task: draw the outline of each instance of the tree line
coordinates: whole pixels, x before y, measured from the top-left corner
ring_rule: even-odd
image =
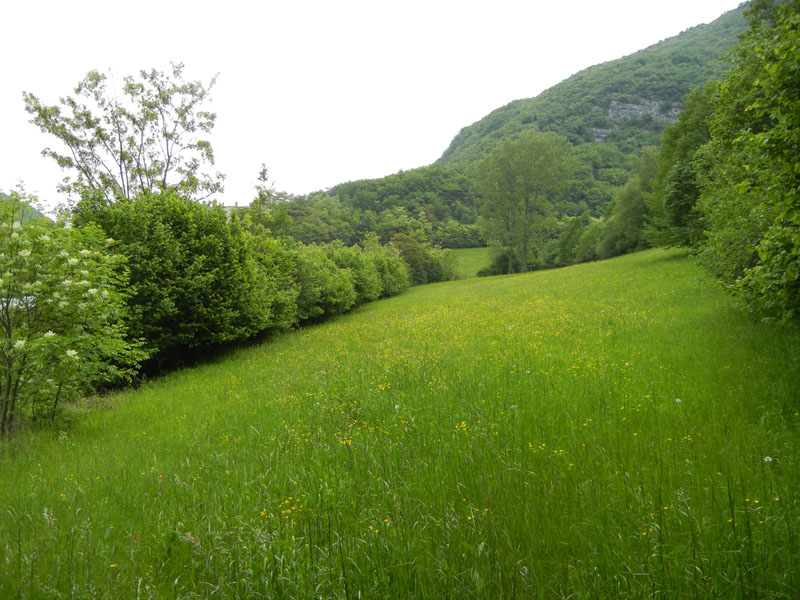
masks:
[[[454,278],[456,271],[452,255],[401,235],[382,243],[376,234],[364,235],[357,246],[335,239],[320,245],[295,240],[286,229],[283,196],[269,187],[264,170],[253,204],[230,213],[206,197],[222,189],[222,177],[207,171],[214,164],[211,144],[204,138],[213,126],[215,115],[202,109],[211,85],[184,81],[180,64],[168,74],[153,70],[125,78],[121,97],[107,89],[105,75],[91,71],[71,95],[51,107],[27,92],[24,101],[34,123],[58,140],[66,150],[45,149],[68,173],[61,188],[71,199],[55,223],[31,208],[37,200],[20,188],[0,198],[0,435],[6,435],[22,420],[52,421],[67,402],[99,386],[129,382],[140,373],[151,374],[193,362],[226,345],[260,337],[345,312],[363,303],[401,293],[410,285]]]
[[[556,166],[547,167],[552,175],[572,163],[577,155],[556,134],[524,133],[502,143],[480,163],[478,184],[482,191],[480,203],[484,231],[494,247],[495,262],[483,273],[488,274],[558,266],[610,257],[650,247],[687,246],[718,281],[744,301],[748,309],[763,319],[795,323],[800,315],[800,179],[797,157],[800,152],[800,42],[800,0],[755,0],[745,11],[749,26],[728,57],[733,66],[722,81],[711,80],[689,93],[678,119],[663,132],[661,148],[645,147],[633,161],[633,176],[617,188],[600,219],[588,213],[556,219],[552,209],[558,186],[540,189],[538,207],[531,212],[525,201],[524,178],[546,164],[524,158],[534,144],[546,144],[552,157],[561,156]],[[541,183],[548,181],[548,176],[538,176]],[[530,239],[538,240],[531,251]]]

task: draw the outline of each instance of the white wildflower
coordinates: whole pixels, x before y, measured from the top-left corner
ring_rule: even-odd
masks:
[[[48,331],[44,333],[44,337],[47,338],[51,338],[57,335],[51,330],[48,330]]]
[[[91,288],[87,290],[87,292],[88,294],[93,295],[97,293],[99,291],[95,288]]]
[[[677,398],[676,397],[675,402],[680,404],[683,401],[679,398]]]
[[[23,257],[27,257],[31,255],[31,250],[29,249],[23,249],[19,251],[19,255]]]
[[[13,345],[14,349],[19,349],[23,348],[26,342],[24,339],[18,339]]]
[[[84,279],[78,282],[78,285],[89,285],[90,283],[89,281]]]
[[[47,235],[42,235],[40,238],[40,239],[42,242],[46,242],[50,241],[50,237]]]
[[[12,229],[17,230],[15,229],[20,229],[22,225],[20,221],[14,221],[12,225]]]
[[[763,459],[763,460],[765,463],[769,463],[773,462],[774,459],[773,458],[769,456],[765,456]]]
[[[68,261],[69,264],[73,265],[78,263],[79,261],[79,259],[75,258],[69,258]]]
[[[91,251],[87,249],[83,249],[79,251],[79,254],[84,255],[82,256],[87,256],[91,254]]]
[[[71,349],[66,351],[66,356],[71,358],[76,359],[78,358],[78,354],[77,351]]]
[[[59,252],[59,256],[66,258],[70,255],[68,253],[66,250],[62,250]]]

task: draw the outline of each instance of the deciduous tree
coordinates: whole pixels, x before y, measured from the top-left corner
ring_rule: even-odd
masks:
[[[551,132],[545,133],[526,131],[517,138],[499,144],[491,154],[478,165],[478,188],[483,198],[482,212],[483,224],[487,237],[508,250],[509,273],[513,270],[515,256],[519,257],[520,269],[527,272],[533,228],[549,210],[554,195],[566,189],[575,167],[572,155],[572,147],[566,138]]]
[[[202,168],[214,164],[214,154],[210,143],[205,137],[213,128],[217,115],[204,109],[216,78],[206,86],[197,81],[184,81],[182,64],[173,64],[169,74],[155,69],[124,78],[119,94],[106,74],[93,70],[77,85],[73,95],[60,98],[58,105],[47,105],[32,93],[24,92],[25,109],[32,117],[31,122],[60,141],[63,148],[46,148],[42,154],[53,158],[61,168],[69,172],[59,188],[79,200],[86,195],[100,195],[107,203],[122,198],[130,199],[140,194],[164,192],[170,186],[186,197],[201,199],[222,190],[222,174],[207,174]]]

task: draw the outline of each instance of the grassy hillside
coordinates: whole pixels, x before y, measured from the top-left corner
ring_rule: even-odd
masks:
[[[707,79],[721,79],[726,67],[720,56],[737,42],[737,36],[745,30],[743,7],[725,14],[710,24],[698,26],[626,57],[591,67],[572,76],[535,97],[514,101],[460,131],[440,159],[441,163],[473,162],[485,156],[500,140],[510,138],[527,129],[535,128],[541,131],[554,131],[569,138],[573,144],[604,142],[627,154],[637,152],[643,145],[657,145],[665,125],[675,120],[684,97],[694,88],[703,85]]]
[[[800,592],[798,529],[800,525],[800,410],[795,392],[800,376],[800,334],[769,329],[744,315],[680,252],[658,250],[555,271],[420,286],[397,298],[375,302],[325,324],[290,333],[209,366],[181,372],[111,398],[65,433],[21,435],[0,447],[0,597],[160,598],[377,597],[422,598],[797,597]]]

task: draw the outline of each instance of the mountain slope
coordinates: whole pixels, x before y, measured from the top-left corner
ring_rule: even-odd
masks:
[[[626,154],[635,152],[645,145],[656,144],[665,126],[676,119],[683,99],[689,91],[710,79],[721,78],[726,67],[721,55],[737,42],[737,37],[746,27],[743,5],[706,25],[701,25],[628,56],[585,69],[533,98],[513,101],[459,132],[438,162],[448,164],[477,161],[490,151],[499,141],[516,135],[525,129],[536,128],[541,131],[554,131],[569,138],[573,144],[611,142]]]

